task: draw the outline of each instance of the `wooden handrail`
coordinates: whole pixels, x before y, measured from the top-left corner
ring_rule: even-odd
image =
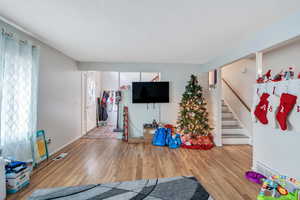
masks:
[[[239,100],[250,113],[251,111],[251,110],[249,106],[244,102],[238,94],[230,85],[226,80],[222,78],[222,80],[229,88]]]

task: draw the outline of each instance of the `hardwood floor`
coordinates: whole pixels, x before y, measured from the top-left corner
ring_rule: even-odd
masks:
[[[65,159],[57,161],[50,161],[42,163],[32,176],[31,183],[26,189],[14,195],[8,197],[9,200],[20,200],[25,199],[35,190],[41,188],[46,188],[101,183],[108,182],[125,181],[150,178],[157,178],[192,175],[196,177],[212,196],[217,200],[255,200],[259,190],[259,186],[248,182],[244,177],[244,172],[250,169],[252,148],[248,145],[240,146],[225,146],[221,148],[215,148],[209,151],[204,151],[181,149],[177,149],[173,150],[166,147],[155,147],[149,144],[128,144],[118,140],[112,139],[91,139],[81,138],[61,151],[70,153]]]
[[[115,127],[112,125],[106,125],[108,126],[103,126],[95,128],[87,133],[87,134],[83,136],[83,138],[92,139],[113,139],[117,138],[118,133],[114,132],[113,131]]]

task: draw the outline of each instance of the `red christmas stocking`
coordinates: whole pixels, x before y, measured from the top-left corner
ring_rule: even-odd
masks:
[[[268,99],[270,95],[267,93],[263,93],[261,97],[260,96],[260,101],[258,105],[257,105],[254,113],[257,119],[263,124],[268,124],[267,113],[268,111],[268,107],[269,103],[267,99]]]
[[[287,119],[289,114],[295,105],[297,100],[297,96],[292,95],[287,93],[283,93],[281,96],[280,100],[280,104],[278,108],[278,111],[276,115],[276,118],[282,130],[287,130]]]

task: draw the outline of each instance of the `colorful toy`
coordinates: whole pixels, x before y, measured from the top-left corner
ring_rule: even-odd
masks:
[[[272,176],[268,179],[264,179],[260,192],[257,198],[259,200],[300,200],[300,182],[293,178],[289,178],[286,176]]]
[[[263,175],[257,172],[251,171],[249,171],[245,173],[245,177],[250,181],[261,185],[262,184],[264,183],[262,182],[268,178]]]

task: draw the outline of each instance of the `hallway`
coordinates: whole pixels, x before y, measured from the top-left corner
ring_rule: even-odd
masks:
[[[95,128],[90,131],[85,135],[81,138],[96,139],[116,139],[118,134],[119,133],[113,132],[114,127],[115,128],[113,125],[109,125],[108,123],[108,125]]]

